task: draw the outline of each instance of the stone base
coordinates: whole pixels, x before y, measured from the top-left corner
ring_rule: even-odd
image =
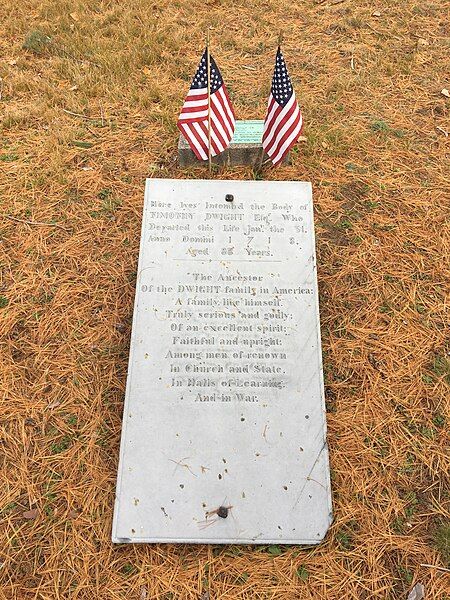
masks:
[[[238,166],[250,166],[257,169],[261,166],[262,147],[261,142],[263,121],[237,121],[235,134],[232,142],[228,148],[220,154],[212,158],[212,162],[217,165]],[[178,146],[178,163],[180,167],[185,167],[208,166],[208,161],[202,161],[197,158],[184,137],[180,135]],[[289,152],[284,159],[282,165],[290,164]],[[264,153],[263,165],[267,160],[271,164],[269,157]]]

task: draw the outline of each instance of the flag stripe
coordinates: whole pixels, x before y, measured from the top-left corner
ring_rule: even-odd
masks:
[[[267,112],[266,118],[264,124],[264,132],[268,127],[269,123],[272,121],[274,113],[277,110],[281,111],[281,106],[277,104],[275,100],[272,95],[270,95]]]
[[[267,154],[271,155],[278,144],[283,135],[286,130],[286,125],[290,126],[289,125],[293,118],[295,118],[295,107],[287,114],[283,115],[277,126],[273,130],[275,134],[269,143],[265,143],[265,149]]]
[[[215,129],[215,125],[212,121],[211,124],[211,140],[217,148],[217,153],[219,153],[223,152],[225,148],[218,134]]]
[[[197,132],[201,140],[202,146],[204,149],[205,147],[207,151],[208,145],[208,139],[207,130],[204,126],[204,122],[195,122],[197,123],[193,123],[193,127]]]
[[[189,120],[187,121],[199,120],[203,119],[208,116],[208,111],[206,110],[202,110],[204,111],[198,111],[186,114],[182,113],[179,118],[181,120]]]
[[[182,111],[186,110],[187,108],[203,106],[201,107],[207,107],[207,99],[206,94],[204,99],[203,97],[200,99],[190,100],[186,99]]]
[[[270,143],[272,137],[276,135],[278,126],[280,122],[284,119],[286,113],[290,111],[291,107],[295,105],[295,98],[294,94],[287,104],[283,107],[275,102],[276,106],[275,110],[272,113],[272,117],[267,120],[267,129],[265,129],[263,137],[266,145]]]
[[[277,105],[275,111],[273,112],[273,116],[271,120],[267,122],[267,126],[265,126],[263,133],[263,145],[268,146],[271,142],[271,140],[274,134],[275,129],[277,125],[279,118],[282,118],[282,111],[283,111],[282,107]]]
[[[179,124],[179,128],[185,137],[191,147],[191,148],[199,160],[205,160],[208,158],[205,152],[201,141],[197,133],[194,129],[192,124]]]
[[[298,107],[295,102],[295,104],[291,104],[290,110],[284,110],[277,118],[275,123],[271,127],[271,131],[269,136],[265,140],[265,148],[267,153],[269,154],[273,147],[277,145],[280,138],[286,130],[286,126],[292,122],[292,120],[299,111]]]
[[[286,125],[286,129],[276,148],[272,148],[270,156],[274,164],[277,164],[283,157],[287,148],[289,149],[291,143],[294,143],[297,139],[300,133],[301,127],[301,116],[299,111],[297,111]]]
[[[218,91],[224,107],[228,115],[228,118],[231,124],[235,122],[235,115],[234,110],[229,97],[228,92],[225,87],[226,86],[222,86]]]
[[[234,127],[232,127],[227,118],[224,114],[222,105],[215,95],[211,100],[212,108],[213,113],[214,111],[215,120],[220,127],[223,133],[224,140],[232,137],[233,133]]]
[[[207,99],[207,93],[206,88],[202,88],[198,89],[190,89],[187,97],[192,96],[205,96]]]
[[[219,141],[223,151],[227,145],[227,137],[224,132],[221,126],[220,122],[212,119],[211,122],[211,128],[214,133]]]
[[[200,111],[204,111],[208,109],[207,105],[203,100],[202,102],[198,104],[195,106],[190,103],[188,103],[184,106],[182,110],[181,115],[198,112]]]
[[[205,144],[206,154],[208,154],[209,141],[208,130],[208,121],[206,120],[198,124],[202,130],[204,143]],[[213,132],[211,131],[211,153],[213,157],[220,152],[219,148],[216,142],[215,138],[212,134]]]
[[[207,159],[207,153],[205,152],[204,145],[201,135],[198,133],[197,128],[196,128],[194,123],[193,123],[189,125],[189,130],[193,139],[195,140],[198,145],[199,149],[198,151],[199,155],[203,160]]]
[[[277,155],[272,158],[273,164],[275,165],[279,163],[284,157],[287,151],[289,151],[290,147],[297,141],[302,129],[302,118],[299,114],[299,118],[296,122],[295,126],[291,133],[282,146],[279,151]]]
[[[218,145],[216,136],[213,131],[211,126],[211,149],[214,156],[222,151],[223,147]],[[200,123],[201,128],[205,135],[206,148],[208,148],[209,142],[208,123],[208,119]]]
[[[226,103],[223,95],[218,93],[212,97],[212,103],[217,114],[221,118],[221,122],[227,135],[231,139],[233,135],[234,131],[234,125],[235,121],[233,117],[230,118],[229,112],[226,109]]]

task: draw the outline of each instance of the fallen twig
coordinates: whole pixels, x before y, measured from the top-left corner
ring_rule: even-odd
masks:
[[[99,117],[89,117],[85,115],[78,113],[73,112],[66,109],[62,109],[65,113],[70,115],[88,120],[95,121],[97,121],[101,118]],[[103,122],[103,117],[102,120]]]
[[[420,566],[423,567],[433,568],[444,572],[449,572],[450,574],[450,569],[443,567],[435,565],[429,564],[425,564],[421,563]]]
[[[366,24],[372,31],[381,36],[387,37],[391,37],[400,41],[402,41],[403,40],[399,37],[393,34],[391,34],[388,32],[383,32],[376,29],[369,24],[371,23],[366,22]]]
[[[101,66],[97,63],[88,59],[84,58],[79,58],[73,55],[63,48],[53,44],[53,47],[58,51],[64,54],[66,57],[81,63],[88,63],[98,67],[100,67]]]
[[[6,215],[6,218],[18,222],[30,225],[43,226],[57,227],[66,231],[69,231],[69,229],[63,226],[58,223],[40,222],[38,222],[27,220],[20,219],[11,215]]]
[[[99,134],[94,131],[89,127],[86,126],[86,129],[95,137],[99,137]]]

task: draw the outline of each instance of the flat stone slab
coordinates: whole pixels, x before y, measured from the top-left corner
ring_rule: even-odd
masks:
[[[147,180],[123,424],[112,537],[115,543],[160,542],[287,544],[317,544],[323,539],[332,519],[319,322],[311,184],[303,182],[168,180]]]
[[[250,166],[257,168],[261,165],[262,149],[261,144],[264,124],[264,120],[237,120],[234,135],[229,147],[222,153],[212,158],[212,162],[219,165],[240,166]],[[199,166],[207,166],[209,161],[204,161],[198,160],[185,138],[180,134],[178,146],[178,163],[180,167]],[[282,164],[289,164],[289,153],[284,159]],[[270,160],[268,156],[264,153],[263,163],[268,160]]]

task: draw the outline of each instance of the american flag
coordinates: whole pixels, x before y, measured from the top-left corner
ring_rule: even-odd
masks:
[[[177,125],[193,151],[199,160],[207,160],[209,156],[208,119],[207,61],[207,50],[205,49],[180,114]],[[213,58],[210,55],[210,109],[211,131],[211,157],[224,151],[230,143],[234,133],[235,125],[235,113],[219,70]]]
[[[274,165],[280,163],[291,148],[296,142],[301,132],[303,121],[302,117],[289,76],[283,55],[279,46],[278,47],[267,112],[265,119],[262,143],[264,149]]]

